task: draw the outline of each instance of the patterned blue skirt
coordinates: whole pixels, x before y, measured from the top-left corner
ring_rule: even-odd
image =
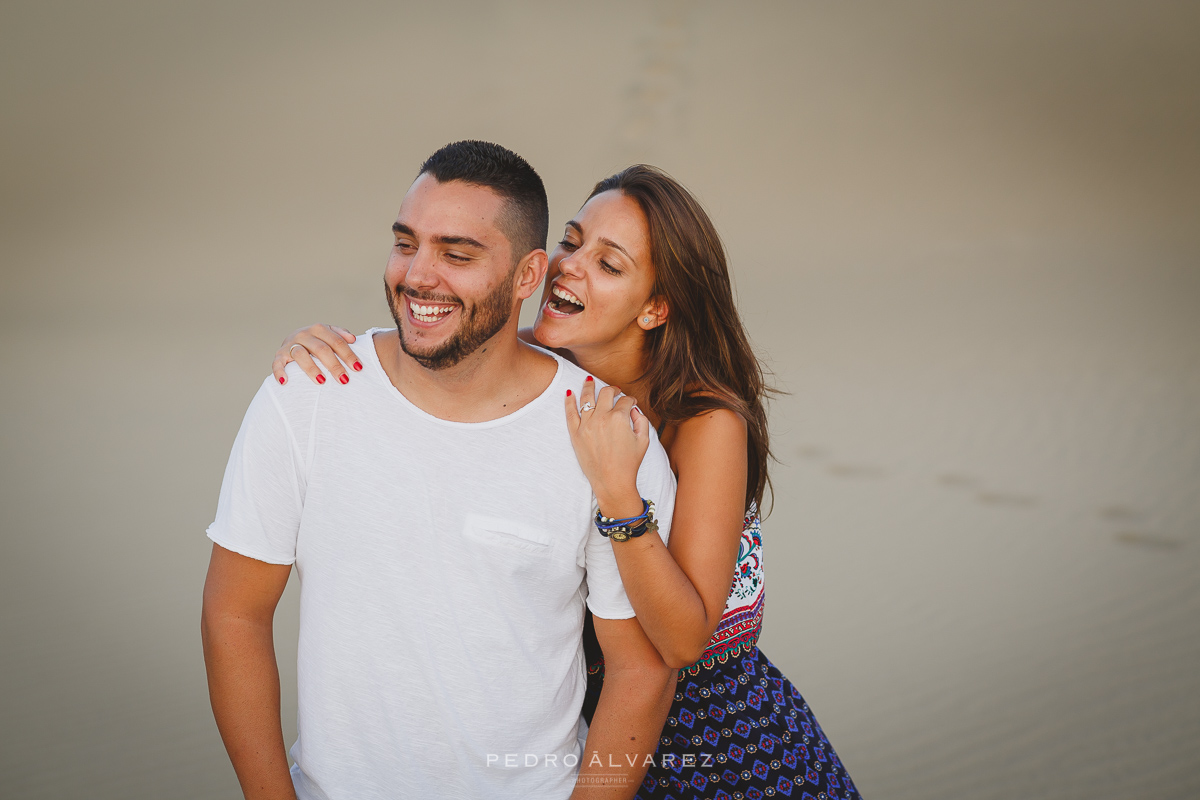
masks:
[[[756,647],[748,647],[723,662],[682,671],[676,696],[651,766],[636,797],[642,800],[757,800],[761,798],[786,797],[801,800],[861,800],[860,794],[801,694]],[[602,665],[590,668],[587,710],[593,710],[602,682]]]

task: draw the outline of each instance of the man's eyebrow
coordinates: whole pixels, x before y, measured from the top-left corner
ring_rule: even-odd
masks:
[[[470,237],[464,236],[456,236],[438,235],[431,237],[431,241],[438,244],[447,245],[459,245],[471,247],[483,250],[488,250],[487,246],[480,242]],[[417,238],[413,230],[408,226],[399,222],[394,222],[392,227],[393,233],[402,234],[413,238]]]
[[[439,235],[431,237],[433,242],[445,245],[463,245],[483,250],[489,249],[484,244],[472,238],[464,236],[454,236]]]

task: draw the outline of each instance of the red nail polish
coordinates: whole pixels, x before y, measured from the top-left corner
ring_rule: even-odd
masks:
[[[319,384],[323,384],[326,382],[326,378],[323,374],[319,374],[316,378],[316,380]]]
[[[589,375],[586,379],[586,381],[590,382],[593,381],[593,377]]]
[[[566,392],[567,396],[572,396],[572,390],[568,389]]]
[[[360,362],[356,361],[355,361],[352,366],[356,371],[360,371],[362,370],[362,366]]]
[[[279,378],[279,382],[281,385],[285,384],[286,380],[286,378],[285,377],[281,377]]]
[[[349,380],[348,374],[343,374],[338,377],[341,384],[347,384]]]

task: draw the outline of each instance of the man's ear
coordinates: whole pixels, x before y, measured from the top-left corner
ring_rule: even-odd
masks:
[[[647,331],[662,325],[667,321],[669,314],[669,306],[664,296],[659,295],[650,298],[641,311],[637,319],[637,325]]]
[[[518,297],[523,300],[533,295],[539,288],[544,278],[548,268],[548,255],[544,249],[538,249],[531,252],[524,257],[517,268],[518,272],[516,285]]]

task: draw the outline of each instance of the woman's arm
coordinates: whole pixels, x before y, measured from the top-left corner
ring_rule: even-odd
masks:
[[[720,621],[730,592],[743,525],[747,467],[747,432],[744,420],[734,412],[719,408],[680,423],[668,453],[679,478],[669,548],[656,536],[645,535],[612,545],[627,595],[643,628],[669,666],[688,667],[700,658]],[[568,423],[577,454],[605,517],[629,518],[643,509],[636,487],[637,468],[645,451],[638,433],[640,414],[636,413],[633,431],[629,424],[629,397],[613,405],[609,388],[601,390],[597,408],[571,420],[575,402],[568,400]],[[587,402],[593,390],[586,384],[580,402]]]

